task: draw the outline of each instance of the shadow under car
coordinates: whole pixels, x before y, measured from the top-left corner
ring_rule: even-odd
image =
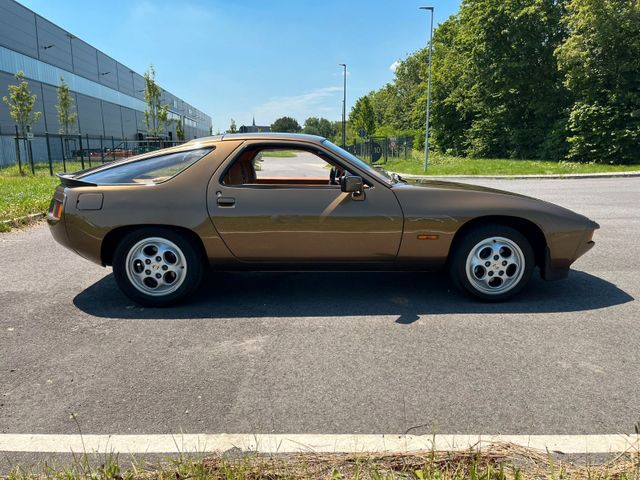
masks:
[[[383,315],[397,315],[397,324],[411,324],[422,315],[457,313],[462,314],[546,313],[585,311],[618,305],[634,300],[631,296],[611,283],[584,272],[572,270],[566,280],[555,282],[544,282],[535,274],[526,289],[516,297],[504,303],[483,303],[464,296],[452,288],[445,273],[399,272],[209,272],[198,290],[184,302],[171,308],[142,308],[124,296],[117,286],[111,273],[77,295],[73,304],[86,313],[98,317],[128,319],[163,319],[281,317],[329,317]]]

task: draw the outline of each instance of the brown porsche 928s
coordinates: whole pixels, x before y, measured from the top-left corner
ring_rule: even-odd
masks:
[[[484,301],[503,301],[523,289],[537,265],[544,280],[565,278],[571,264],[593,246],[592,236],[598,224],[581,215],[546,202],[504,191],[440,181],[410,184],[399,177],[374,168],[322,137],[290,134],[241,134],[201,138],[176,147],[110,163],[61,177],[46,217],[55,240],[89,260],[104,266],[112,265],[117,284],[128,297],[145,306],[167,306],[178,302],[197,287],[207,265],[219,270],[320,270],[429,270],[446,267],[454,283],[462,290]]]

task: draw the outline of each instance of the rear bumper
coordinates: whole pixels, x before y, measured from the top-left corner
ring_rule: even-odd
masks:
[[[63,246],[72,250],[66,228],[64,209],[66,208],[66,197],[63,186],[59,186],[55,191],[53,195],[52,201],[46,216],[46,220],[49,226],[49,228],[54,240]],[[55,201],[62,203],[62,213],[59,218],[54,217],[52,209]]]

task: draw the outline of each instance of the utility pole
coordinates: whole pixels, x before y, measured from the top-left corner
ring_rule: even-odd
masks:
[[[432,53],[433,26],[434,10],[434,6],[425,6],[418,9],[427,10],[431,11],[430,24],[429,44],[428,67],[427,101],[426,116],[425,150],[424,172],[427,172],[428,165],[429,143],[429,128],[430,106],[430,95],[431,75]]]
[[[342,147],[345,148],[346,146],[346,91],[347,69],[347,64],[338,64],[343,67],[343,93],[342,116]]]

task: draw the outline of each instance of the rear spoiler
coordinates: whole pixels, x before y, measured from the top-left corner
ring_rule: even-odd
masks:
[[[77,178],[73,178],[72,174],[57,174],[57,177],[60,178],[61,184],[66,187],[87,187],[91,186],[94,187],[98,185],[92,182],[85,181]]]

